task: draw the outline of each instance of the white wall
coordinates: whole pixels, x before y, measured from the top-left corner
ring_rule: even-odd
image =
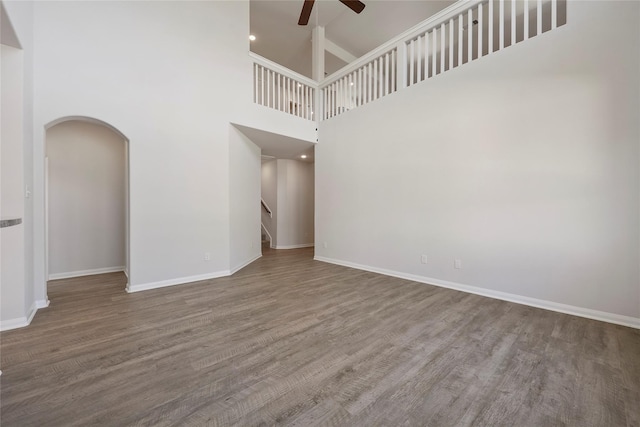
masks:
[[[126,179],[126,142],[121,135],[103,125],[75,120],[60,123],[48,129],[46,135],[46,150],[49,163],[49,274],[51,279],[76,276],[97,272],[125,270],[125,231],[126,209],[125,193]]]
[[[261,220],[270,235],[272,240],[270,243],[271,247],[277,246],[277,228],[278,208],[277,204],[278,176],[277,161],[274,159],[262,163],[261,168],[261,196],[272,212],[270,217],[261,206]]]
[[[229,125],[230,136],[229,141],[229,167],[230,175],[229,180],[230,214],[230,271],[234,272],[261,256],[260,215],[260,192],[261,150],[233,125]]]
[[[227,274],[230,268],[229,123],[252,99],[252,69],[248,55],[248,2],[39,2],[35,4],[35,75],[36,83],[34,128],[36,132],[34,160],[37,197],[43,190],[44,127],[60,117],[84,116],[102,120],[117,129],[128,138],[130,153],[130,291],[173,284]],[[36,234],[36,284],[44,284],[44,232]],[[36,222],[44,221],[43,199],[39,197],[35,206]],[[211,261],[205,261],[203,254],[211,253]]]
[[[639,244],[639,140],[639,28],[636,22],[640,12],[638,2],[568,2],[568,25],[321,123],[319,143],[316,148],[316,257],[451,286],[469,285],[473,291],[513,297],[573,306],[572,311],[639,324],[640,310]],[[462,260],[462,269],[454,269],[455,258]],[[421,253],[428,256],[428,264],[421,264]],[[593,30],[612,26],[616,31]]]
[[[3,44],[0,47],[0,86],[1,90],[0,141],[0,184],[1,188],[0,215],[3,219],[24,218],[23,177],[23,87],[22,83],[23,63],[23,51]],[[0,252],[1,256],[0,285],[0,324],[4,330],[15,325],[22,326],[26,321],[28,309],[25,292],[24,255],[24,223],[0,229]]]
[[[314,240],[314,164],[297,160],[277,159],[277,166],[277,243],[276,248],[281,249],[309,246],[313,246]]]
[[[9,261],[14,268],[17,264],[24,264],[23,281],[18,292],[24,294],[24,304],[26,311],[17,323],[6,323],[8,312],[1,313],[2,329],[10,327],[24,326],[35,313],[36,307],[43,307],[47,305],[47,299],[43,289],[39,294],[34,288],[33,263],[34,252],[33,239],[34,227],[38,227],[33,218],[33,198],[29,196],[33,189],[33,40],[33,6],[32,2],[10,1],[2,1],[3,22],[11,23],[2,27],[3,41],[9,27],[15,31],[13,41],[18,41],[21,49],[22,65],[21,79],[22,101],[20,108],[15,103],[8,107],[12,112],[4,107],[2,113],[12,115],[18,113],[13,109],[18,108],[22,110],[22,160],[23,172],[19,190],[17,183],[14,191],[19,191],[23,205],[23,223],[20,229],[13,229],[7,233],[22,233],[23,251],[12,250],[13,261]],[[12,120],[12,126],[17,123]],[[7,261],[3,254],[3,261]],[[2,91],[4,96],[5,87]]]

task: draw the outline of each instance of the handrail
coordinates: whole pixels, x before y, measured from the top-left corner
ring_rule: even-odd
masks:
[[[254,103],[281,111],[306,120],[317,121],[314,117],[314,110],[317,111],[318,99],[318,83],[254,53],[250,52],[249,55],[252,59],[254,72],[253,85],[253,95]]]
[[[273,215],[271,210],[268,206],[264,200],[264,199],[261,198],[261,204],[263,208],[266,212],[272,219]]]
[[[319,85],[322,88],[338,80],[345,75],[356,70],[366,64],[391,50],[399,44],[435,27],[445,21],[467,9],[469,9],[487,0],[460,0],[455,3],[414,26],[383,44],[370,51],[353,62],[345,66],[323,79]]]
[[[261,65],[265,66],[283,75],[298,81],[307,85],[315,89],[319,88],[318,87],[318,82],[285,67],[272,61],[265,58],[253,52],[249,52],[249,57],[253,59],[257,63]]]

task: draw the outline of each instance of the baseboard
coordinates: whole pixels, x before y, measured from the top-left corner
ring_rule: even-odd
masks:
[[[262,257],[262,254],[258,254],[245,262],[234,268],[230,270],[230,275],[234,274],[243,268],[247,266],[255,261],[261,257]]]
[[[467,285],[411,274],[385,269],[319,256],[314,256],[315,260],[371,272],[394,277],[474,294],[515,303],[577,316],[640,329],[640,318],[627,316],[590,309],[544,300]]]
[[[0,331],[6,331],[10,330],[24,327],[29,325],[29,322],[26,316],[17,318],[0,321]]]
[[[30,324],[34,317],[38,309],[38,302],[36,301],[34,301],[31,306],[27,314],[27,325]]]
[[[229,276],[231,272],[228,270],[193,276],[184,277],[178,278],[155,282],[146,283],[137,285],[133,285],[129,284],[126,289],[127,293],[131,293],[160,288],[177,285],[211,279]]]
[[[19,328],[25,327],[30,324],[38,309],[38,302],[34,300],[34,302],[28,311],[26,316],[21,317],[17,318],[0,321],[0,331],[6,331]]]
[[[35,303],[37,309],[45,308],[49,306],[50,302],[49,300],[36,300]]]
[[[315,246],[314,243],[306,243],[308,244],[290,245],[277,245],[276,244],[275,249],[293,249],[302,248],[313,247]]]
[[[85,276],[125,271],[125,266],[118,266],[116,267],[111,267],[95,269],[75,271],[71,272],[58,273],[50,274],[48,280],[55,280],[71,278]]]

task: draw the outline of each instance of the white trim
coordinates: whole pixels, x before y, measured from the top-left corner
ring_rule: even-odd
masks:
[[[29,325],[33,319],[38,309],[36,300],[34,301],[31,306],[28,313],[27,320],[27,325]]]
[[[279,245],[275,246],[275,249],[293,249],[302,248],[313,247],[316,245],[313,243],[306,243],[308,244],[288,245]]]
[[[240,270],[245,267],[262,257],[262,254],[258,254],[245,262],[234,268],[230,270],[230,274],[228,275],[232,275],[234,274]]]
[[[28,315],[17,318],[0,321],[0,331],[6,331],[19,328],[25,327],[30,324],[38,309],[37,302],[34,301],[27,314]]]
[[[24,327],[29,325],[28,318],[24,316],[17,318],[0,321],[0,331],[6,331],[10,330]]]
[[[49,274],[48,280],[55,280],[71,278],[85,276],[125,271],[125,266],[118,266],[116,267],[112,267],[84,270],[70,272]]]
[[[193,276],[184,277],[166,280],[135,285],[128,284],[126,290],[128,293],[132,293],[171,286],[200,281],[212,279],[229,276],[231,272],[228,270],[224,270],[222,271]]]
[[[350,63],[357,60],[359,58],[354,55],[348,51],[332,42],[331,40],[325,38],[324,42],[325,46],[324,50],[332,54],[340,59],[346,63]]]
[[[264,230],[268,236],[269,238],[269,243],[271,248],[275,248],[273,239],[271,235],[268,230],[264,224],[265,223],[261,223],[261,226]]]
[[[306,85],[314,89],[318,89],[318,82],[315,81],[305,76],[274,62],[263,57],[262,56],[250,51],[248,56],[253,59],[254,63],[257,63],[279,73],[283,75]]]
[[[632,317],[585,308],[508,293],[437,279],[364,265],[315,255],[314,260],[325,262],[380,274],[404,279],[412,281],[474,294],[534,307],[562,313],[640,329],[640,318]]]
[[[48,307],[50,305],[50,301],[48,300],[36,300],[35,303],[36,308],[39,309]]]
[[[435,27],[455,16],[475,6],[485,0],[459,0],[448,7],[435,14],[411,28],[365,54],[352,63],[348,64],[320,81],[319,85],[319,89],[323,89],[327,86],[385,53],[395,48],[398,43],[405,43],[406,41]]]

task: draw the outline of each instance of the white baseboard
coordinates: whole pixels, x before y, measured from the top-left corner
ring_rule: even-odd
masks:
[[[45,308],[49,306],[50,302],[49,300],[36,300],[35,303],[37,309]]]
[[[85,276],[101,274],[126,271],[124,266],[118,266],[116,267],[111,267],[95,269],[75,271],[71,272],[49,274],[48,280],[55,280],[71,278]]]
[[[515,303],[577,316],[640,329],[640,318],[632,317],[585,308],[544,300],[467,285],[411,274],[354,263],[320,256],[314,256],[315,260],[348,267],[394,277],[474,294]]]
[[[236,267],[230,270],[230,275],[232,275],[243,268],[252,263],[261,257],[262,257],[262,254],[258,254]]]
[[[288,245],[279,245],[275,246],[275,249],[293,249],[302,248],[313,247],[315,246],[314,243],[306,243],[308,244]]]
[[[135,285],[128,284],[126,290],[128,293],[132,293],[171,286],[211,279],[229,276],[231,272],[228,270],[193,276],[184,277],[166,280]]]
[[[6,331],[19,328],[25,327],[30,324],[38,309],[38,301],[34,301],[34,302],[28,311],[26,316],[21,317],[17,318],[0,321],[0,331]]]
[[[0,321],[0,331],[6,331],[10,330],[24,327],[29,325],[29,322],[26,316],[17,318],[4,320]]]

